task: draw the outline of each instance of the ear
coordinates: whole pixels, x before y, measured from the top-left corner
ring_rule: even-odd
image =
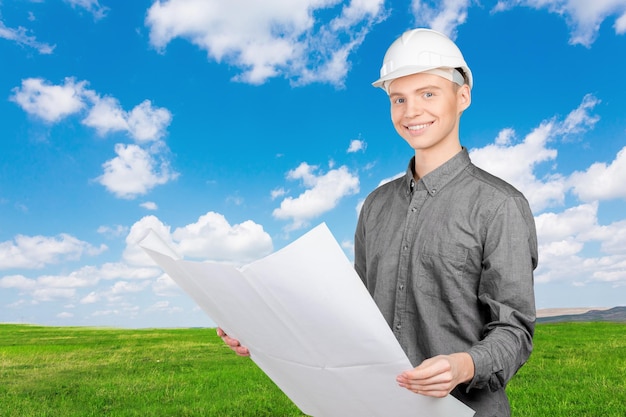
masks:
[[[470,88],[467,84],[463,84],[465,85],[459,87],[457,91],[457,104],[461,113],[469,107],[471,103],[471,92]]]

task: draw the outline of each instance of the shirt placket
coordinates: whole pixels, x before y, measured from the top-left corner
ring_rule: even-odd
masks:
[[[407,289],[410,284],[411,268],[411,261],[417,248],[415,244],[418,227],[418,221],[420,212],[425,202],[428,197],[428,193],[424,188],[413,192],[407,209],[405,225],[401,242],[398,270],[398,277],[396,289],[396,299],[394,315],[393,332],[403,348],[406,348],[406,344],[410,342],[403,336],[407,334],[404,328],[407,324],[409,318],[408,297],[408,293]],[[413,180],[411,183],[411,189],[415,189],[415,184]]]

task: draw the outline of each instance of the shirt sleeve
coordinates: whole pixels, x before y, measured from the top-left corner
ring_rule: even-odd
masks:
[[[358,217],[357,227],[356,227],[354,239],[354,267],[357,273],[360,277],[362,281],[366,284],[366,265],[365,261],[366,257],[365,252],[365,239],[364,216],[365,204],[364,204]]]
[[[493,391],[503,388],[518,370],[527,360],[532,350],[536,311],[535,307],[533,270],[537,267],[538,256],[537,241],[534,220],[526,199],[521,196],[508,197],[496,211],[486,230],[483,259],[478,298],[487,318],[483,331],[483,338],[469,349],[469,353],[475,364],[475,374],[467,389],[487,387]]]

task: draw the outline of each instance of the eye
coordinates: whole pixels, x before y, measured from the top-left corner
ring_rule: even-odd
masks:
[[[405,99],[400,97],[398,97],[392,100],[393,105],[394,104],[403,104],[405,101]]]
[[[434,96],[435,95],[431,92],[425,92],[423,95],[424,98],[430,98]]]

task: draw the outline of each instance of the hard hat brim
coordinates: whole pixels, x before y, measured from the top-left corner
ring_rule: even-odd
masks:
[[[386,81],[390,81],[398,78],[414,74],[420,73],[441,67],[433,64],[433,66],[405,66],[389,73],[372,83],[373,87],[383,87],[383,85]]]

